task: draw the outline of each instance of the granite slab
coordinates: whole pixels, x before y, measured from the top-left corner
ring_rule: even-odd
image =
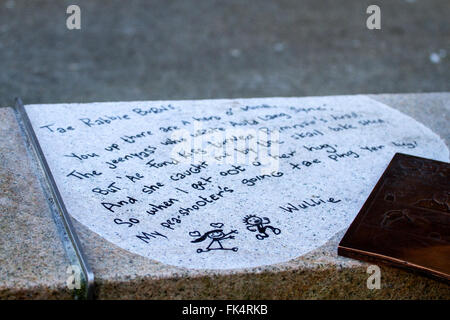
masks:
[[[329,299],[384,298],[405,299],[424,298],[447,299],[450,295],[450,290],[448,285],[407,272],[393,268],[381,266],[382,273],[381,290],[369,290],[366,285],[368,264],[337,256],[336,248],[345,230],[338,232],[332,239],[322,246],[302,256],[287,262],[251,268],[212,270],[198,270],[171,266],[131,253],[108,242],[79,223],[74,221],[86,254],[96,276],[96,286],[95,297],[99,299],[121,298],[156,299],[214,299]],[[449,147],[450,133],[447,125],[450,112],[450,93],[434,93],[432,94],[413,94],[373,95],[371,97],[405,113],[426,125],[441,137]],[[13,275],[5,279],[5,287],[15,288],[14,282],[23,281],[25,288],[32,290],[27,275],[32,274],[30,269],[33,264],[26,264],[25,272],[22,276],[14,272],[14,266],[4,262],[13,251],[7,251],[0,266]],[[50,283],[64,291],[66,278],[64,274],[67,264],[62,272],[56,272],[54,263],[49,267],[38,263],[33,265],[39,272],[57,274]],[[33,256],[36,251],[48,252],[47,246],[59,244],[56,230],[51,239],[33,242],[35,247],[25,251],[29,255]],[[1,124],[7,129],[2,132],[1,145],[5,150],[11,135],[20,138],[20,134],[14,126],[14,122],[8,120]],[[13,197],[12,187],[3,183],[8,201],[13,201],[14,205],[5,208],[12,217],[21,199]],[[19,149],[16,142],[8,153],[12,160],[20,154],[27,159],[25,148]],[[34,181],[33,191],[39,194],[40,189],[36,178],[30,173],[22,183],[33,186],[28,180]],[[40,228],[55,226],[50,223],[44,225],[37,223],[32,227],[41,235]],[[14,168],[10,162],[2,161],[3,172]],[[14,119],[11,109],[3,108],[2,112]],[[45,206],[45,198],[35,199],[41,206]],[[13,221],[7,221],[2,226],[13,228]],[[60,257],[65,258],[62,249]]]

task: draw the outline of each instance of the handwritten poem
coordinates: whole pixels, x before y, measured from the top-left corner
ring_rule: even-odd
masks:
[[[181,267],[201,269],[224,269],[253,267],[284,262],[302,255],[322,245],[339,231],[349,226],[394,154],[400,152],[448,162],[449,152],[443,141],[426,127],[398,111],[365,96],[332,96],[326,97],[175,101],[155,101],[30,105],[25,108],[69,213],[83,225],[119,247],[160,262]]]

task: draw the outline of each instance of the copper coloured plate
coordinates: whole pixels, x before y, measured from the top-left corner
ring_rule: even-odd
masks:
[[[405,268],[423,273],[450,283],[450,167],[448,163],[397,153],[393,158],[340,243],[337,254],[348,257],[373,262],[380,262]]]

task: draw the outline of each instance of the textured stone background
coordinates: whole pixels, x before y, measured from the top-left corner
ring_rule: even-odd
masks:
[[[185,0],[179,1],[157,0],[107,0],[47,1],[1,0],[0,5],[0,106],[12,105],[14,96],[21,96],[25,103],[42,103],[126,100],[219,98],[277,96],[291,96],[374,93],[425,92],[450,91],[450,2],[446,0],[385,0],[375,1],[382,9],[382,31],[371,31],[366,28],[366,7],[375,2],[370,0],[335,1],[329,0],[281,0],[277,1],[255,0]],[[73,3],[80,5],[82,13],[82,30],[69,32],[66,27],[66,7]],[[438,62],[429,58],[434,52]]]

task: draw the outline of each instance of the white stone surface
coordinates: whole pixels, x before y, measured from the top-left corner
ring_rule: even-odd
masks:
[[[350,224],[394,154],[400,152],[448,162],[449,152],[443,141],[426,127],[406,115],[365,96],[332,96],[326,97],[178,101],[154,101],[70,104],[28,105],[26,109],[68,210],[74,218],[109,241],[127,250],[168,264],[190,268],[223,269],[249,267],[278,263],[295,258],[316,248]],[[250,225],[259,220],[253,216],[263,219],[260,228]]]

